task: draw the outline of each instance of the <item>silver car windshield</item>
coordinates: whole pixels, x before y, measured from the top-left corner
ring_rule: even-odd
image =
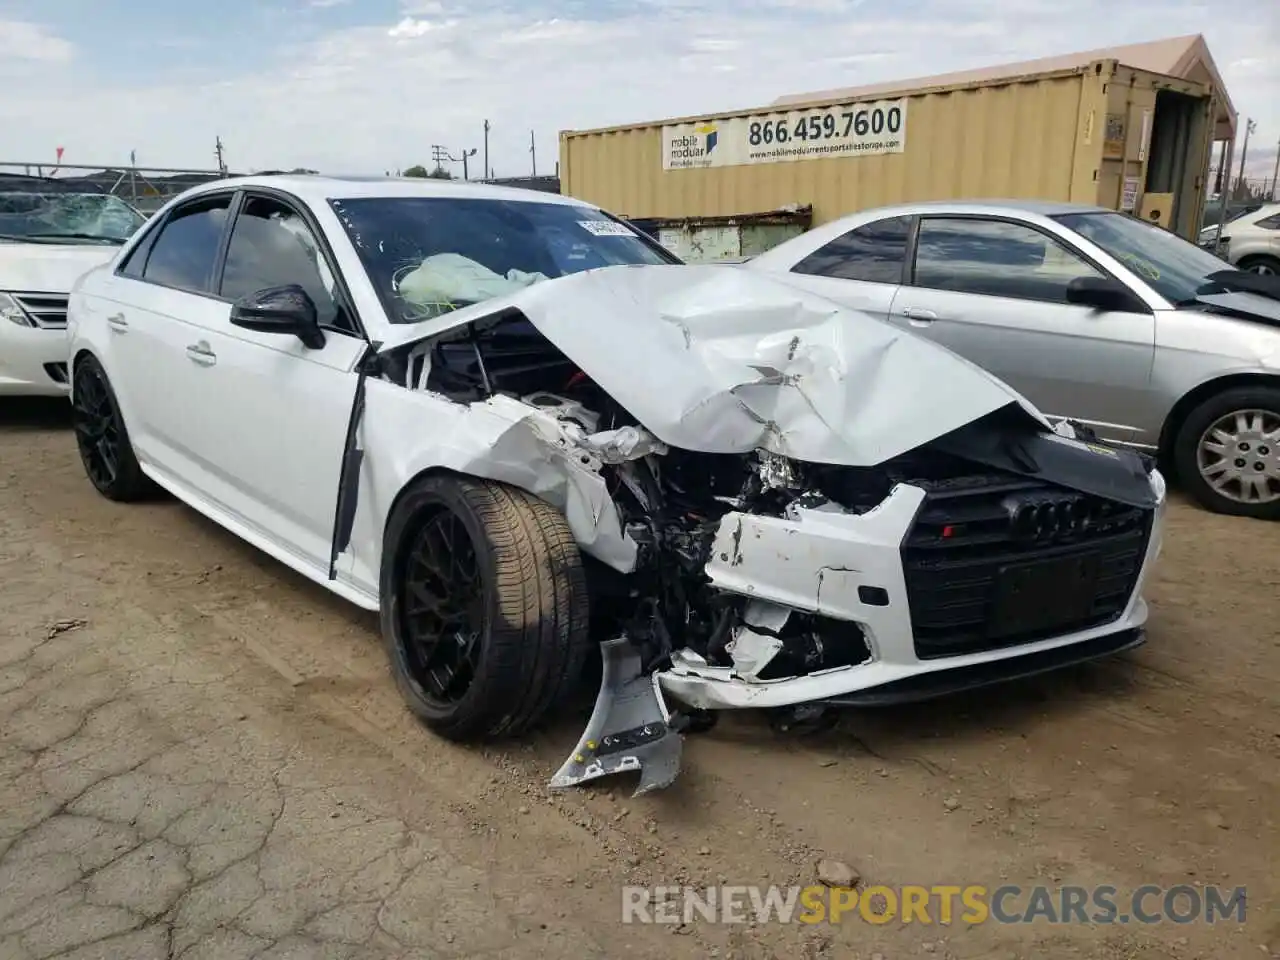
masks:
[[[94,242],[119,245],[129,238],[145,221],[143,217],[125,202],[110,194],[57,191],[44,192],[28,189],[9,191],[0,186],[0,239],[47,243],[75,243]]]
[[[1227,262],[1160,227],[1121,213],[1101,212],[1056,215],[1054,219],[1092,242],[1125,265],[1169,301],[1177,305],[1193,304],[1197,295],[1219,291],[1219,285],[1208,279],[1209,275],[1233,268]]]

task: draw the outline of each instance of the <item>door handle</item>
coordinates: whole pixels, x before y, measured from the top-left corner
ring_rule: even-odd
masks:
[[[919,325],[927,325],[938,319],[937,312],[931,310],[919,308],[906,308],[902,311],[902,315],[914,324]]]
[[[107,317],[107,323],[112,332],[123,333],[127,332],[129,326],[127,321],[122,313],[118,313]]]
[[[216,355],[211,349],[206,341],[200,341],[195,344],[186,346],[186,353],[189,359],[198,364],[206,366],[213,366],[216,362]]]

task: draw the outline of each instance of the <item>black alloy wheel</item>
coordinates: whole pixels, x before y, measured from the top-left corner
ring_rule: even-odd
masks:
[[[81,461],[89,480],[100,493],[110,499],[123,502],[141,499],[154,489],[138,464],[114,393],[105,372],[96,358],[87,355],[76,363],[72,379],[72,422]]]

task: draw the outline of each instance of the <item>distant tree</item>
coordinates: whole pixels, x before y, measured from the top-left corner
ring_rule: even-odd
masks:
[[[403,171],[403,177],[427,178],[429,174],[425,167],[421,165],[413,165]]]
[[[431,178],[449,180],[454,179],[453,173],[441,166],[438,166],[427,175]]]

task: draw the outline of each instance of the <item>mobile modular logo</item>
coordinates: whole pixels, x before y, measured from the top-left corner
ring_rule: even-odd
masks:
[[[669,160],[672,166],[696,166],[709,164],[718,142],[718,126],[713,122],[705,122],[695,125],[692,133],[672,137],[669,148]]]

